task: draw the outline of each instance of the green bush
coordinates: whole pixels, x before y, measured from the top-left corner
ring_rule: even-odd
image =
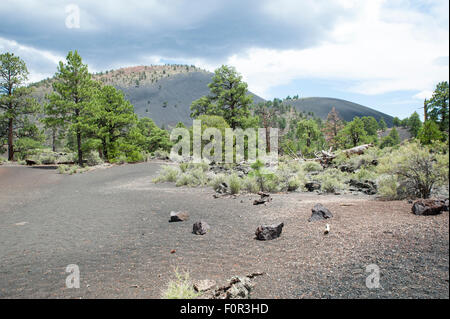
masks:
[[[156,159],[164,159],[164,160],[169,158],[170,153],[162,149],[157,149],[159,150],[154,151],[154,155]]]
[[[199,167],[194,169],[190,170],[186,173],[181,173],[183,174],[179,175],[176,181],[176,186],[188,186],[193,187],[206,185],[208,184],[208,180],[206,175],[202,168]]]
[[[85,155],[85,160],[87,161],[87,165],[89,166],[93,166],[102,164],[104,163],[99,154],[98,151],[96,151],[92,150]]]
[[[228,181],[231,194],[237,194],[239,193],[241,189],[242,179],[235,174],[233,174],[229,177]]]
[[[393,200],[400,199],[397,191],[399,186],[396,176],[390,175],[381,175],[377,182],[377,186],[378,192],[377,192],[381,199],[388,200]]]
[[[382,158],[378,167],[378,172],[382,174],[395,175],[399,184],[404,186],[407,195],[412,196],[418,195],[424,198],[430,198],[434,186],[444,185],[448,185],[449,163],[448,154],[441,154],[428,147],[419,145],[418,143],[413,142],[404,144],[398,149],[393,151],[388,155]]]
[[[320,163],[313,161],[305,161],[302,165],[302,169],[306,172],[318,172],[323,170],[323,169]]]
[[[164,167],[163,165],[158,175],[153,181],[153,182],[157,183],[158,182],[176,182],[180,173],[180,171],[177,167],[169,165],[165,165]]]
[[[214,177],[210,180],[209,185],[216,191],[219,189],[222,183],[226,182],[226,176],[223,174],[216,174],[218,175],[214,175]]]
[[[169,282],[167,288],[162,293],[162,299],[193,299],[199,296],[200,294],[194,291],[190,278],[188,271],[182,274],[180,274],[176,268],[175,273],[176,279]]]
[[[344,188],[344,184],[340,182],[337,178],[329,176],[325,176],[322,180],[321,185],[321,189],[328,193],[333,193],[338,191]]]
[[[252,176],[246,176],[243,180],[243,189],[244,189],[248,192],[252,193],[256,193],[260,191],[261,191],[260,185],[258,182],[256,177]]]

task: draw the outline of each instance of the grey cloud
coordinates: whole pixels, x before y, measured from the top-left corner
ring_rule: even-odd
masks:
[[[119,61],[138,61],[149,55],[175,59],[199,58],[215,62],[251,47],[258,47],[282,49],[297,49],[313,46],[325,37],[339,19],[344,19],[352,15],[352,11],[343,8],[333,2],[288,1],[289,9],[277,6],[277,2],[249,0],[245,1],[154,1],[148,2],[131,0],[126,1],[18,1],[5,0],[0,15],[0,36],[35,48],[49,50],[63,56],[70,50],[77,49],[87,61],[95,64],[97,68],[104,69]],[[66,14],[64,8],[69,3],[78,4],[81,10],[81,29],[66,29],[65,24]]]

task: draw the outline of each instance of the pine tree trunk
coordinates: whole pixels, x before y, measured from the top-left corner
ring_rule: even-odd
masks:
[[[52,129],[52,148],[53,152],[56,152],[56,129],[54,129],[56,128]]]
[[[81,146],[81,132],[77,131],[77,139],[78,157],[78,164],[81,168],[83,165],[82,151]]]
[[[9,119],[8,136],[8,159],[9,161],[13,161],[14,157],[13,137],[13,119],[11,118]]]

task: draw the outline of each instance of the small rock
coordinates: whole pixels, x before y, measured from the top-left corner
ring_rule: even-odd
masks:
[[[284,227],[284,223],[278,223],[280,224],[268,225],[262,225],[257,228],[255,234],[258,240],[271,240],[277,238],[281,235],[282,229]]]
[[[310,192],[313,192],[315,190],[320,190],[321,186],[321,184],[316,182],[310,182],[305,184],[305,188]]]
[[[184,221],[188,219],[189,219],[189,214],[186,212],[176,212],[172,211],[170,214],[170,218],[169,222],[177,222]]]
[[[194,290],[198,292],[202,292],[207,291],[213,288],[216,284],[217,283],[213,280],[205,279],[207,280],[202,280],[195,282],[193,286]]]
[[[432,199],[423,199],[415,201],[412,207],[412,213],[416,215],[436,215],[440,214],[444,211],[448,211],[448,199],[444,200]]]
[[[197,235],[203,235],[207,233],[210,229],[210,227],[207,223],[203,221],[200,221],[193,224],[193,233]]]
[[[321,204],[316,204],[312,209],[312,214],[308,221],[310,222],[313,221],[328,219],[333,217],[332,213],[326,208]]]

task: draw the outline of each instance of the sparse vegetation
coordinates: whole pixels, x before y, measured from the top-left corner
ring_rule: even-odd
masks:
[[[193,288],[189,273],[185,272],[182,273],[175,269],[175,280],[171,280],[168,284],[167,288],[163,291],[161,297],[164,299],[192,299],[196,298],[201,295],[196,292]]]

